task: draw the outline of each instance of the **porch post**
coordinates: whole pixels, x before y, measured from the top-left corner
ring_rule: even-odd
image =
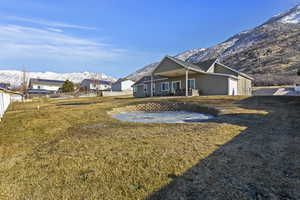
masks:
[[[188,96],[188,70],[186,70],[186,96]]]
[[[150,83],[151,87],[151,97],[153,97],[153,74],[151,74],[151,85]]]

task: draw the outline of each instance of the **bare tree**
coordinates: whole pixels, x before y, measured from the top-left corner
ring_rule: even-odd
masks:
[[[23,93],[26,94],[28,88],[27,87],[28,80],[27,75],[26,69],[24,67],[22,70],[22,79],[21,88]]]

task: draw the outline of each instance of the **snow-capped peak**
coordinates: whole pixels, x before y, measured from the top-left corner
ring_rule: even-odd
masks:
[[[285,24],[300,24],[300,4],[298,4],[298,5],[294,7],[287,11],[281,13],[272,17],[266,24],[270,23],[277,22]]]
[[[76,83],[80,83],[82,80],[86,79],[90,79],[92,78],[101,80],[116,81],[116,79],[114,78],[101,73],[81,72],[65,73],[45,72],[26,72],[26,79],[28,80],[31,78],[37,78],[55,80],[69,80]],[[6,83],[10,83],[13,86],[17,86],[21,85],[23,76],[23,72],[22,71],[12,70],[0,70],[0,82]]]

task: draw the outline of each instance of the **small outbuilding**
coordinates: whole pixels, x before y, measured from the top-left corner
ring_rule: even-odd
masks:
[[[112,91],[132,91],[133,89],[132,87],[135,82],[126,78],[122,78],[118,79],[115,83],[112,84]]]
[[[113,84],[109,81],[94,79],[85,79],[80,83],[81,87],[83,87],[87,90],[92,90],[96,91],[97,90],[102,91],[106,91],[111,90],[111,85]]]

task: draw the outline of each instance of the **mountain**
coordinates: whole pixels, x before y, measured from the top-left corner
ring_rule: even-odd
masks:
[[[44,72],[25,72],[27,80],[31,79],[29,78],[37,78],[55,80],[69,80],[76,83],[80,83],[83,79],[95,78],[96,79],[112,81],[116,81],[117,80],[112,77],[108,76],[104,74],[93,73],[89,72],[67,73]],[[22,71],[12,70],[0,70],[0,82],[7,83],[9,83],[14,87],[20,86],[22,82],[23,76],[24,73]]]
[[[212,47],[206,48],[193,49],[176,55],[175,57],[184,61],[196,64],[209,59],[218,58],[225,64],[231,67],[253,76],[257,85],[292,84],[295,80],[296,71],[300,68],[300,5],[298,5],[293,8],[277,15],[273,17],[261,25],[253,29],[241,32],[237,34],[225,41]],[[150,73],[154,68],[156,63],[149,65],[128,76],[131,79],[138,79],[142,76]]]

